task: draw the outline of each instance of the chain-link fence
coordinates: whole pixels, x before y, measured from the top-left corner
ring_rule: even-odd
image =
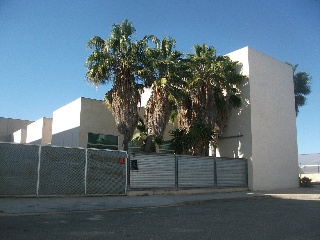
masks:
[[[126,162],[127,154],[123,151],[118,151],[61,147],[30,145],[4,143],[0,143],[0,196],[17,195],[34,195],[38,196],[57,195],[68,195],[107,194],[126,194]]]

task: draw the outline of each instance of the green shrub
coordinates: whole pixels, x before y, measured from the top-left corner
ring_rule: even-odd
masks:
[[[312,187],[311,180],[313,180],[307,177],[302,177],[304,178],[299,178],[300,187]]]

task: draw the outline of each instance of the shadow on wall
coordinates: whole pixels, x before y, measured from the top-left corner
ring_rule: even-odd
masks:
[[[240,88],[241,106],[240,108],[232,110],[227,126],[218,141],[218,156],[224,157],[239,158],[245,158],[249,159],[251,156],[251,127],[250,92],[249,80],[250,79],[246,78]]]
[[[52,141],[51,144],[55,146],[77,147],[82,147],[84,146],[79,146],[80,144],[80,127],[76,127],[62,132],[57,133],[53,133],[52,137]]]
[[[6,134],[8,135],[1,136],[0,141],[3,142],[13,142],[14,138],[13,139],[13,134]]]

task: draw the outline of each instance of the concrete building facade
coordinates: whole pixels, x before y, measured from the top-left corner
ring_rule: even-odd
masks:
[[[86,148],[88,144],[88,133],[109,135],[118,137],[118,149],[122,149],[123,136],[118,131],[111,112],[100,100],[95,100],[81,97],[53,112],[52,137],[52,145],[75,147],[82,147]]]
[[[111,111],[101,100],[97,100],[81,97],[53,112],[52,135],[52,145],[75,147],[88,147],[88,144],[95,148],[94,143],[89,143],[90,136],[95,135],[107,136],[109,140],[116,136],[117,140],[117,143],[113,142],[112,146],[116,144],[119,150],[123,149],[123,135],[119,133]],[[173,125],[168,124],[164,137],[165,140],[170,139],[169,130],[174,129]],[[144,118],[144,107],[139,107],[138,112],[141,118]]]
[[[40,118],[40,119],[32,123],[27,126],[26,143],[37,144],[51,144],[52,132],[52,118]]]
[[[239,61],[242,65],[241,69],[242,73],[248,77],[241,87],[242,97],[242,108],[232,112],[230,120],[226,129],[218,142],[218,155],[228,157],[241,157],[249,159],[248,172],[250,189],[255,190],[266,190],[268,189],[298,187],[298,161],[296,121],[294,102],[293,75],[292,68],[288,65],[248,47],[245,47],[227,55],[234,61]]]

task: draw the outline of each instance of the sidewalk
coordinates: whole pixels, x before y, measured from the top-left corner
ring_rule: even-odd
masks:
[[[268,191],[235,191],[235,189],[222,189],[218,192],[217,189],[204,193],[199,192],[199,190],[190,190],[171,192],[144,191],[134,192],[130,192],[128,196],[110,196],[78,197],[54,197],[32,198],[0,198],[0,217],[5,215],[38,214],[80,211],[105,211],[125,209],[151,207],[171,206],[180,205],[193,204],[211,201],[239,201],[249,199],[270,198],[272,197],[285,199],[306,200],[311,200],[320,201],[320,185],[316,185],[311,188],[301,188],[287,189]]]

